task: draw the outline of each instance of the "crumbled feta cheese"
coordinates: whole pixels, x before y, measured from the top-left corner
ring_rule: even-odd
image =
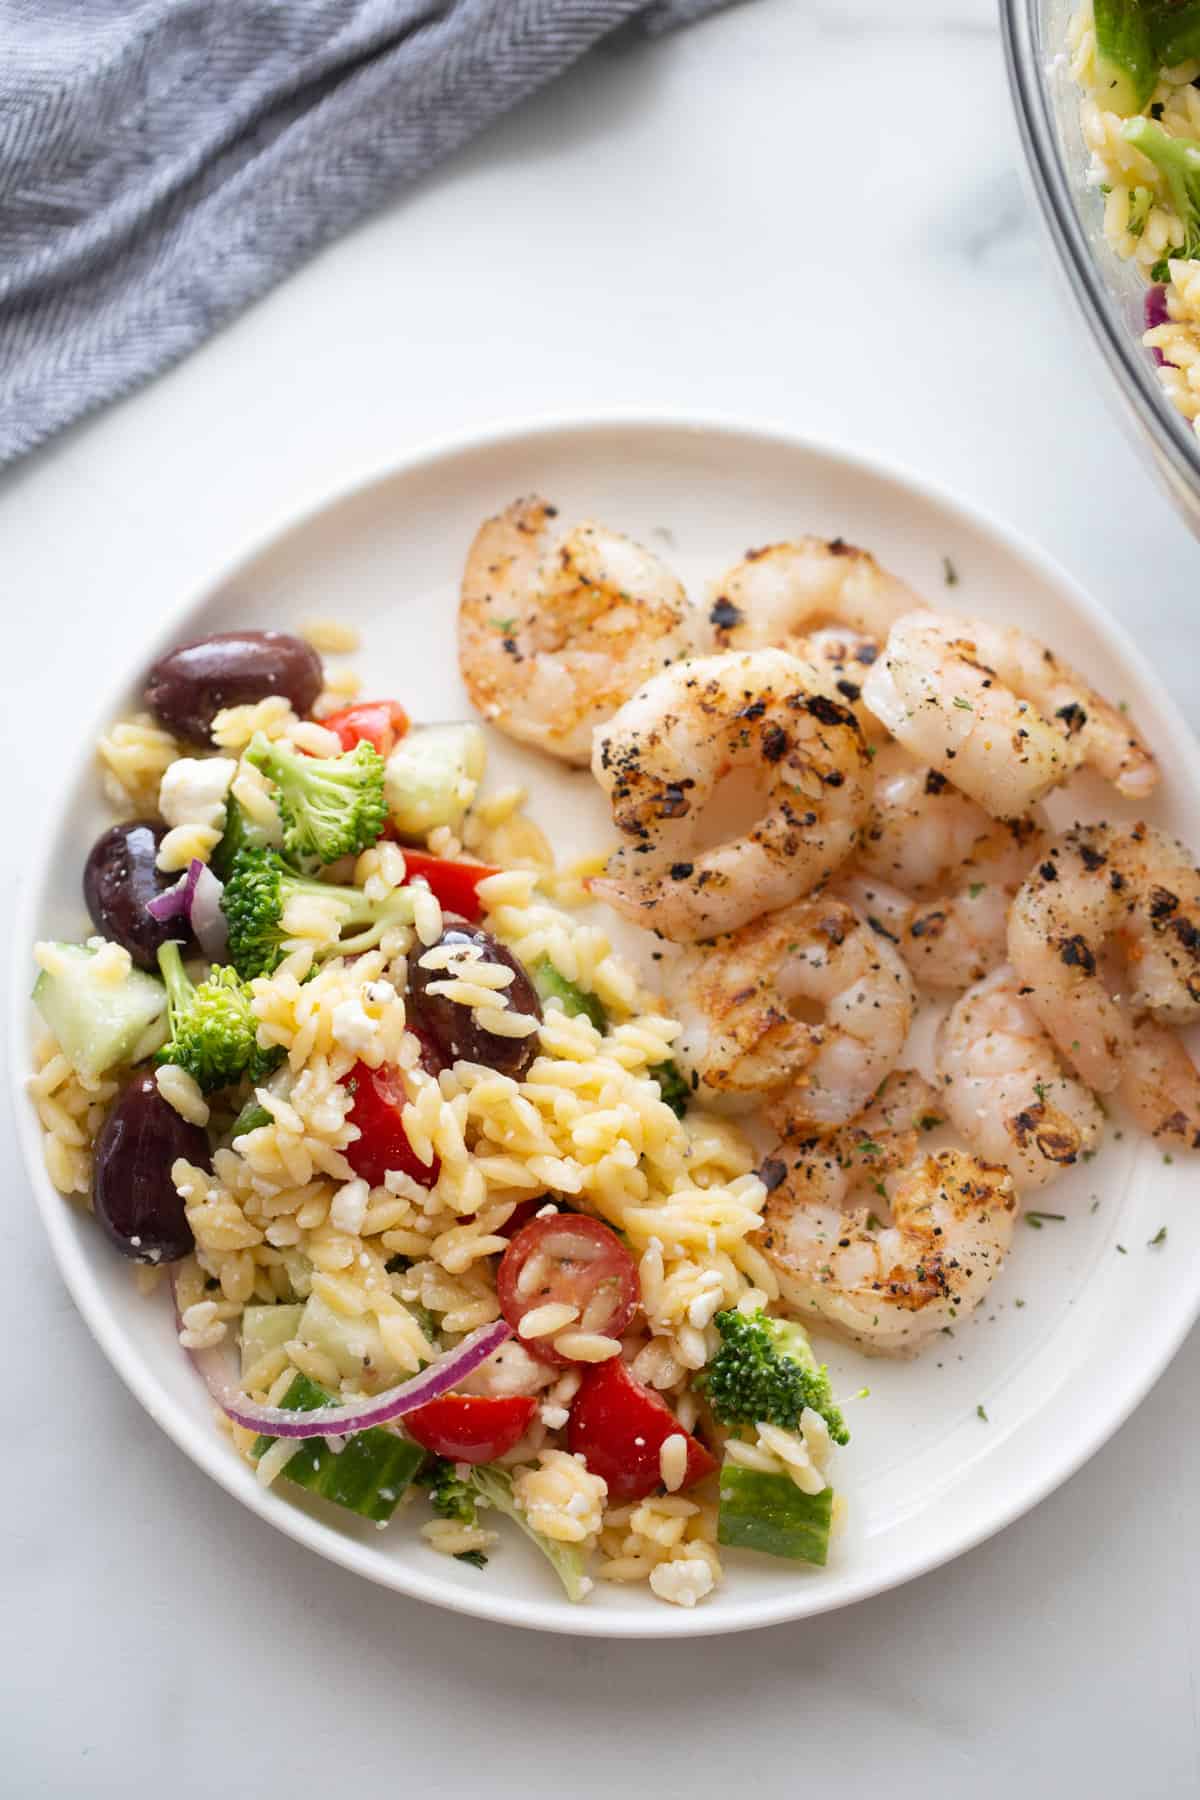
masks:
[[[226,810],[226,796],[237,769],[237,761],[227,758],[180,758],[169,765],[162,777],[159,794],[159,810],[169,827],[200,826],[220,831],[224,829]]]
[[[366,984],[363,991],[367,1003],[381,1007],[397,997],[397,990],[391,981],[384,979],[379,979]]]
[[[342,1186],[334,1196],[330,1206],[330,1220],[335,1228],[350,1235],[359,1235],[364,1220],[369,1199],[369,1190],[365,1180],[357,1179]]]
[[[379,1034],[379,1022],[368,1015],[363,1007],[361,995],[355,994],[333,1006],[331,1018],[331,1030],[334,1041],[341,1047],[359,1056],[369,1052],[376,1046]]]
[[[656,1596],[670,1603],[690,1608],[713,1590],[714,1582],[711,1567],[705,1559],[697,1557],[679,1559],[658,1564],[650,1572],[649,1583]]]
[[[569,1412],[566,1407],[548,1402],[540,1407],[539,1412],[542,1424],[549,1430],[559,1430],[565,1426],[569,1417]]]

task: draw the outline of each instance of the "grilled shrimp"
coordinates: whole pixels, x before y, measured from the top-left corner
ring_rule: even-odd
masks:
[[[1131,1050],[1134,1020],[1144,1011],[1169,1024],[1187,1024],[1200,1018],[1200,876],[1184,846],[1148,826],[1116,827],[1102,825],[1075,827],[1055,843],[1034,870],[1015,899],[1009,921],[1009,957],[1042,1024],[1088,1086],[1101,1093],[1115,1090]]]
[[[674,666],[650,679],[596,735],[592,771],[611,799],[615,823],[625,839],[590,889],[624,915],[676,942],[692,942],[730,931],[813,890],[841,865],[856,842],[868,805],[868,760],[861,733],[848,709],[821,692],[812,668],[780,650],[767,649],[744,653],[726,653]]]
[[[820,896],[793,904],[750,923],[731,935],[684,953],[667,978],[683,1030],[673,1049],[676,1060],[706,1103],[746,1109],[768,1096],[767,1117],[782,1135],[830,1130],[859,1114],[900,1057],[914,1012],[914,986],[901,958],[844,902]],[[790,1007],[816,1009],[821,1022],[809,1023]]]
[[[1140,1127],[1158,1140],[1181,1149],[1200,1149],[1200,1074],[1176,1033],[1150,1018],[1142,1018],[1133,1029],[1131,1043],[1123,1062],[1119,1093]]]
[[[997,821],[932,768],[914,764],[900,745],[886,745],[876,757],[871,812],[850,880],[841,884],[848,898],[893,937],[920,984],[935,989],[959,991],[1005,961],[1008,908],[1043,844],[1046,822],[1039,809],[1015,819]]]
[[[608,718],[650,675],[696,648],[704,625],[677,578],[658,558],[628,539],[593,523],[580,523],[559,539],[551,528],[557,510],[537,497],[519,500],[480,527],[469,552],[462,587],[458,624],[460,669],[472,701],[483,716],[514,737],[576,764],[587,765],[595,726]]]
[[[886,734],[861,700],[862,682],[897,618],[923,605],[920,597],[863,551],[837,539],[802,538],[751,551],[713,586],[709,616],[719,648],[742,650],[776,646],[810,661],[828,677],[827,690],[851,706],[870,742]]]
[[[926,761],[997,817],[1019,816],[1085,762],[1129,797],[1148,794],[1159,778],[1155,758],[1125,717],[1054,654],[1019,629],[926,612],[911,613],[893,626],[884,651],[863,684],[863,701],[913,756]]]
[[[941,1098],[955,1127],[981,1155],[1008,1168],[1018,1188],[1042,1187],[1100,1143],[1104,1117],[1091,1092],[1063,1072],[1052,1044],[1011,967],[999,967],[960,998],[940,1028],[937,1053]]]
[[[884,1092],[904,1083],[903,1105],[892,1102],[892,1118],[873,1107],[851,1131],[806,1146],[782,1147],[759,1170],[769,1188],[762,1227],[755,1240],[777,1275],[783,1301],[795,1314],[854,1342],[869,1354],[900,1355],[916,1352],[928,1338],[975,1307],[999,1272],[1010,1244],[1017,1206],[1009,1172],[957,1149],[923,1154],[916,1143],[920,1109],[927,1104],[936,1119],[936,1103],[919,1077],[896,1076]],[[865,1187],[872,1195],[887,1194],[887,1203],[874,1199],[875,1210],[890,1211],[890,1223],[881,1225],[867,1206],[853,1206],[854,1191]]]

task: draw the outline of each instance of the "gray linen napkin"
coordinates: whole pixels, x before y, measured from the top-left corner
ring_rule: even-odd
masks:
[[[653,33],[699,18],[723,0],[0,0],[0,465],[12,461],[65,426],[175,362],[329,241],[620,27],[634,21]]]

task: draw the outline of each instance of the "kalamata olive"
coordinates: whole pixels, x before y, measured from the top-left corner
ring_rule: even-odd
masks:
[[[538,1054],[538,1033],[516,1038],[489,1031],[478,1026],[471,1008],[442,995],[429,994],[430,985],[446,980],[446,971],[424,969],[420,962],[421,952],[415,948],[410,960],[409,983],[416,1013],[416,1021],[435,1041],[448,1062],[461,1059],[482,1064],[515,1079],[522,1079]],[[501,964],[514,971],[515,980],[504,990],[510,1011],[542,1020],[542,1007],[531,979],[517,958],[483,928],[448,915],[437,947],[476,946],[488,962]]]
[[[140,968],[154,970],[158,946],[172,939],[184,943],[192,941],[189,923],[182,915],[160,922],[145,911],[146,904],[175,883],[179,876],[161,872],[156,865],[157,850],[165,833],[163,827],[148,821],[136,820],[114,825],[95,842],[86,861],[83,879],[84,902],[99,933],[122,944]]]
[[[191,743],[209,745],[212,722],[222,708],[255,702],[274,694],[284,694],[298,715],[308,714],[324,682],[319,655],[304,640],[276,631],[245,630],[214,635],[173,648],[154,664],[146,681],[145,700],[151,711],[173,734]]]
[[[180,1156],[199,1167],[210,1168],[208,1140],[204,1130],[188,1123],[159,1095],[153,1070],[133,1080],[115,1103],[102,1128],[95,1147],[92,1195],[94,1213],[112,1244],[124,1257],[151,1263],[175,1261],[191,1252],[194,1242],[183,1202],[171,1179],[171,1167]]]

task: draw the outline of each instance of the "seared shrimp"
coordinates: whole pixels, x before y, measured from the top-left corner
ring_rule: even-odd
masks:
[[[899,745],[887,745],[877,756],[870,816],[854,866],[854,879],[842,884],[848,898],[894,938],[918,981],[929,988],[959,991],[1005,961],[1008,908],[1044,842],[1046,820],[1039,809],[1015,819],[997,821],[932,768],[915,764]]]
[[[1123,1063],[1119,1093],[1140,1127],[1162,1142],[1186,1150],[1200,1149],[1200,1073],[1175,1032],[1146,1017],[1134,1027],[1130,1046]]]
[[[914,986],[901,958],[846,903],[819,896],[793,904],[746,925],[732,935],[685,953],[668,977],[683,1032],[673,1048],[677,1062],[705,1102],[745,1108],[769,1096],[767,1115],[780,1134],[809,1134],[842,1125],[861,1111],[899,1059],[914,1012]],[[810,1023],[791,1008],[804,1006],[819,1012],[820,1023]]]
[[[863,700],[893,735],[917,758],[928,762],[998,818],[1020,815],[1085,762],[1129,796],[1145,796],[1159,779],[1155,758],[1125,717],[1054,654],[1019,629],[926,612],[909,614],[894,625],[884,651],[863,684]]]
[[[1063,1071],[1054,1048],[1011,967],[1000,967],[960,998],[940,1028],[937,1056],[942,1098],[953,1124],[980,1155],[1007,1166],[1018,1188],[1041,1187],[1096,1148],[1103,1134],[1103,1115],[1090,1091]]]
[[[696,649],[703,624],[676,577],[658,558],[628,539],[593,523],[579,524],[559,539],[551,528],[557,510],[536,496],[518,501],[480,527],[468,555],[459,608],[459,663],[471,700],[482,715],[510,735],[576,764],[587,765],[595,726],[608,718],[651,674]]]
[[[813,663],[829,677],[829,691],[851,706],[870,741],[885,734],[861,700],[861,685],[896,619],[923,604],[920,597],[863,551],[842,541],[805,537],[751,551],[713,586],[709,616],[720,649],[783,648]]]
[[[889,1153],[877,1137],[853,1143],[838,1140],[777,1152],[760,1170],[770,1189],[757,1242],[777,1275],[783,1302],[799,1316],[854,1342],[869,1354],[902,1355],[916,1352],[931,1335],[959,1320],[978,1303],[1002,1268],[1011,1240],[1017,1204],[1009,1172],[954,1148],[931,1154],[912,1149],[894,1175],[895,1145]],[[865,1183],[871,1192],[888,1194],[888,1203],[873,1202],[877,1211],[890,1211],[891,1223],[880,1224],[870,1209],[849,1205],[854,1188]]]
[[[1140,824],[1130,827],[1076,826],[1052,846],[1027,880],[1012,906],[1008,954],[1044,1027],[1090,1088],[1103,1093],[1117,1088],[1132,1044],[1133,1020],[1143,1011],[1166,1023],[1187,1024],[1200,1019],[1200,877],[1187,850],[1165,834]],[[1125,969],[1114,972],[1113,962],[1123,953]]]
[[[615,823],[626,841],[610,858],[605,875],[590,882],[592,890],[622,914],[676,942],[691,942],[726,933],[813,890],[841,865],[854,846],[868,807],[868,757],[850,710],[821,693],[812,669],[783,651],[767,649],[741,654],[728,653],[679,664],[652,677],[596,735],[592,770],[612,801]]]

